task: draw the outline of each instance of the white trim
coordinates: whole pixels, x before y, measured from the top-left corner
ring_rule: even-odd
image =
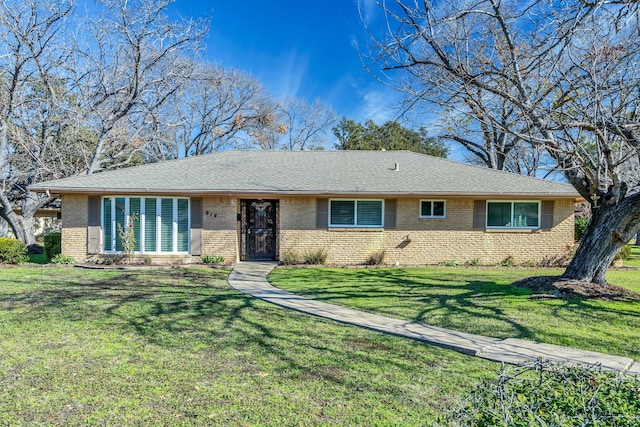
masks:
[[[358,199],[329,199],[328,208],[328,227],[331,228],[384,228],[385,204],[383,199],[364,199],[360,198]],[[377,202],[381,202],[381,225],[360,225],[356,224],[357,220],[357,206],[359,201]],[[331,208],[333,201],[339,201],[354,202],[354,209],[353,224],[332,224]]]
[[[420,199],[419,202],[419,218],[439,219],[443,219],[446,218],[446,200],[436,199]],[[442,202],[443,204],[443,215],[422,215],[422,203],[424,202],[431,202],[431,212],[433,213],[434,208],[433,203],[438,202]]]
[[[152,253],[162,253],[161,242],[162,228],[161,207],[161,203],[162,197],[156,197],[156,216],[155,214],[156,222],[156,250]]]
[[[139,220],[140,224],[140,252],[145,254],[145,241],[146,233],[144,224],[146,217],[146,213],[145,198],[140,196],[140,216]]]
[[[485,204],[485,225],[486,229],[491,230],[501,230],[499,229],[508,230],[516,229],[527,230],[536,230],[541,229],[541,200],[487,200]],[[538,207],[537,212],[538,226],[515,226],[511,225],[505,226],[488,226],[489,217],[488,208],[489,203],[510,203],[511,207],[511,214],[510,223],[513,224],[514,222],[514,203],[536,203]]]
[[[178,225],[177,221],[178,215],[178,204],[176,199],[173,199],[172,203],[173,207],[172,216],[172,252],[177,252],[178,242]]]

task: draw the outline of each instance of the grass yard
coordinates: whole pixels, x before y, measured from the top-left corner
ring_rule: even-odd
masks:
[[[28,262],[36,264],[47,264],[49,261],[46,255],[44,254],[32,254],[28,255],[29,259]]]
[[[640,246],[637,244],[631,246],[631,257],[623,261],[624,266],[636,267],[640,268]]]
[[[275,269],[268,278],[276,286],[309,297],[385,315],[429,324],[466,332],[501,338],[513,337],[631,357],[640,361],[640,301],[609,301],[574,299],[563,300],[559,299],[535,300],[529,298],[530,291],[509,285],[514,281],[536,275],[560,275],[560,270],[499,269],[438,267],[428,268],[333,269],[327,268]],[[612,270],[608,279],[613,283],[640,293],[640,271]]]
[[[426,425],[432,421],[485,378],[495,377],[499,365],[420,343],[331,322],[275,307],[232,290],[226,283],[227,271],[208,269],[182,269],[131,271],[85,270],[67,267],[15,268],[0,270],[0,425],[306,425]],[[328,270],[280,270],[277,275],[284,281],[286,275],[303,273],[328,278]]]

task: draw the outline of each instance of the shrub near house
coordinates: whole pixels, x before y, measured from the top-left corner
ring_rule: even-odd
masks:
[[[16,239],[10,238],[0,238],[0,264],[19,264],[28,261],[26,244]]]
[[[61,240],[61,232],[54,232],[44,236],[44,247],[46,256],[50,260],[61,253],[62,249]]]

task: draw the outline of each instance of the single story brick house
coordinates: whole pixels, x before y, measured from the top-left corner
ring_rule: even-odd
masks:
[[[479,167],[406,151],[228,151],[41,183],[30,187],[35,191],[48,191],[62,198],[62,251],[79,262],[96,262],[123,252],[117,224],[132,225],[135,236],[135,253],[158,263],[198,263],[203,255],[222,256],[227,264],[245,260],[279,260],[285,254],[305,254],[324,247],[329,264],[359,264],[384,250],[384,263],[405,265],[434,264],[450,260],[491,264],[512,256],[515,262],[535,262],[562,255],[574,242],[574,205],[579,196],[569,185]]]

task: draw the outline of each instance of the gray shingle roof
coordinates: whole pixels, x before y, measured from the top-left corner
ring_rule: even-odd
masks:
[[[552,197],[578,197],[576,191],[569,185],[479,167],[406,151],[227,151],[206,155],[69,178],[33,185],[31,190],[61,193],[104,193],[117,194],[148,193],[181,195],[202,194],[266,195],[272,194],[367,195],[467,196]],[[394,171],[396,162],[400,168]]]

